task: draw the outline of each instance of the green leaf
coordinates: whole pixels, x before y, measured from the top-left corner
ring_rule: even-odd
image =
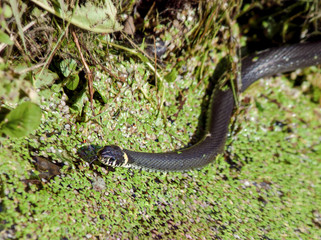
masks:
[[[172,71],[165,76],[165,80],[168,82],[172,82],[176,80],[178,73],[176,69],[174,68]]]
[[[79,76],[75,74],[76,75],[72,75],[69,77],[67,79],[66,87],[70,90],[75,90],[77,88],[79,81]]]
[[[31,102],[24,102],[17,107],[13,110],[9,112],[4,120],[1,125],[0,132],[4,133],[10,137],[22,137],[27,135],[34,130],[40,125],[41,115],[41,109],[38,105]]]
[[[255,101],[255,104],[257,108],[260,112],[264,111],[264,109],[260,102],[259,101]]]
[[[87,97],[86,91],[82,91],[82,92],[76,94],[79,95],[76,100],[72,106],[71,110],[74,112],[76,112],[78,114],[82,111],[84,107],[89,107],[88,101],[89,101]]]
[[[85,1],[85,3],[80,6],[76,5],[76,9],[72,9],[72,6],[64,3],[64,1],[44,0],[31,0],[33,2],[47,11],[61,18],[66,21],[70,22],[74,25],[86,30],[99,33],[109,33],[122,30],[122,26],[116,21],[117,15],[117,9],[113,4],[111,0],[96,1],[95,3],[89,1]]]
[[[63,60],[60,64],[60,69],[62,73],[65,77],[67,77],[74,72],[77,66],[77,64],[75,60],[73,59],[67,59]]]
[[[13,14],[12,11],[11,7],[9,5],[5,4],[4,4],[3,8],[2,11],[3,9],[3,14],[5,18],[11,18]]]
[[[40,87],[51,85],[55,80],[59,79],[59,77],[57,73],[53,72],[48,69],[44,69],[44,70],[41,75],[38,73],[36,73],[35,78],[35,87],[38,88],[42,88]]]
[[[13,42],[7,34],[0,30],[0,42],[10,45],[13,45]]]

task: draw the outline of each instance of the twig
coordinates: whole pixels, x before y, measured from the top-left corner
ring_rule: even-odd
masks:
[[[93,85],[92,73],[88,66],[84,57],[82,53],[78,39],[74,31],[72,31],[73,38],[78,50],[81,57],[82,62],[85,68],[86,74],[88,78],[88,84],[90,99],[91,107],[93,111],[93,96],[94,92]]]
[[[105,71],[114,78],[122,82],[124,82],[124,79],[114,74],[108,69],[103,65],[102,66],[101,62],[97,61],[92,54],[87,48],[86,50],[87,54],[89,55],[91,59],[94,63],[94,64],[98,65]],[[84,48],[86,47],[82,46],[84,45],[80,43],[83,49]]]
[[[22,74],[32,71],[45,65],[45,63],[38,63],[40,64],[32,65],[31,67],[23,69],[23,70],[17,72],[20,74]]]

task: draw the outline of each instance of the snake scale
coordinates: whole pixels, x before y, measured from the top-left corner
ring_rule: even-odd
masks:
[[[200,168],[210,163],[215,159],[217,155],[223,151],[229,127],[230,120],[235,106],[235,102],[231,88],[214,89],[208,109],[208,117],[206,123],[206,129],[202,138],[193,146],[184,149],[161,153],[152,153],[131,151],[114,145],[104,147],[99,150],[96,157],[99,161],[106,165],[115,167],[116,166],[132,167],[165,171],[180,171]],[[300,43],[292,45],[269,49],[257,54],[243,58],[241,62],[241,72],[240,76],[242,85],[240,90],[243,92],[253,83],[258,79],[280,73],[292,71],[296,69],[321,64],[321,41],[315,42]]]

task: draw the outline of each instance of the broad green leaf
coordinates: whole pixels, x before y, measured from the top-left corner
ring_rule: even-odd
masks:
[[[36,73],[35,78],[35,87],[38,88],[42,88],[40,87],[51,85],[55,80],[59,79],[59,75],[58,77],[57,73],[53,72],[48,69],[44,69],[44,70],[41,75],[38,73]]]
[[[73,59],[67,59],[63,60],[60,64],[60,69],[63,75],[66,77],[70,76],[70,74],[72,74],[75,70],[77,66],[77,64],[75,60]]]
[[[76,93],[79,95],[76,100],[72,106],[70,110],[72,110],[72,111],[77,113],[78,115],[81,112],[84,107],[89,106],[88,104],[89,100],[88,100],[86,91],[81,91],[80,93]]]
[[[31,102],[24,102],[17,107],[13,110],[8,113],[1,125],[0,132],[4,133],[10,137],[22,137],[26,136],[34,130],[40,125],[41,115],[41,109],[38,105]]]
[[[176,80],[178,73],[176,69],[174,67],[173,70],[165,76],[165,80],[168,82],[172,82]]]
[[[66,1],[42,0],[31,0],[36,4],[51,13],[61,18],[66,21],[70,22],[74,25],[86,30],[99,33],[109,33],[122,30],[122,26],[118,23],[116,19],[117,11],[111,0],[107,0],[99,1],[94,4],[93,2],[87,1],[79,7],[77,4],[76,9],[72,9],[72,7],[64,2]]]
[[[67,79],[66,87],[70,90],[75,90],[77,88],[79,81],[79,76],[76,74],[69,76]]]
[[[0,30],[0,42],[10,45],[13,45],[13,42],[7,34]]]
[[[5,18],[11,18],[13,14],[12,11],[11,7],[9,5],[5,4],[4,5],[2,11]]]

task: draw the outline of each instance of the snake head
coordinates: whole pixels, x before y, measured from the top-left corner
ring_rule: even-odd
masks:
[[[106,146],[100,149],[97,154],[97,157],[100,162],[108,166],[115,167],[119,166],[123,166],[127,164],[128,160],[128,156],[127,155],[122,148],[114,145],[109,145],[111,146]]]

